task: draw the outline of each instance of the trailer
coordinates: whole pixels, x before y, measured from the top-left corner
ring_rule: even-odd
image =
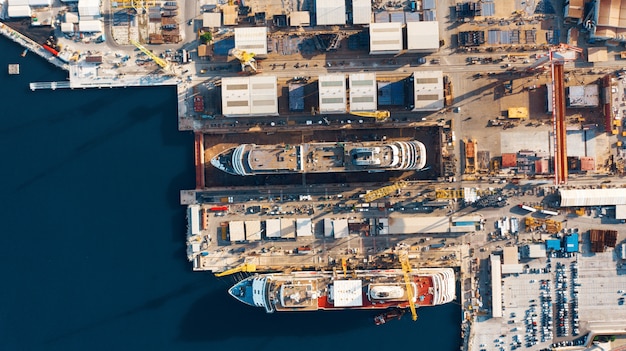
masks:
[[[538,210],[534,208],[526,205],[520,204],[519,207],[523,209],[533,213],[537,211]]]

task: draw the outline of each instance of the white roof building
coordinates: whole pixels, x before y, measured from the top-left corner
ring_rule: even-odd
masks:
[[[79,22],[79,18],[78,13],[74,12],[69,12],[65,13],[65,22],[68,23],[72,23],[76,24]]]
[[[561,197],[560,207],[566,207],[608,206],[611,205],[626,205],[626,188],[617,188],[611,189],[608,188],[604,189],[562,189],[558,191]]]
[[[450,221],[449,217],[389,217],[389,225],[388,234],[407,234],[430,233],[448,233],[450,230]]]
[[[61,22],[61,31],[64,33],[70,33],[74,32],[74,23],[63,22],[62,24]]]
[[[201,25],[205,28],[218,28],[222,26],[222,16],[221,12],[206,12],[202,14],[203,25]]]
[[[600,99],[599,96],[599,87],[596,83],[591,85],[579,86],[572,86],[568,87],[568,106],[575,107],[598,107]]]
[[[435,21],[427,21],[423,22],[407,22],[406,26],[407,32],[407,52],[436,52],[439,48],[439,24]]]
[[[31,6],[51,6],[52,2],[51,0],[29,0],[28,3]]]
[[[259,220],[256,220],[252,221],[245,221],[245,231],[247,240],[252,241],[256,241],[261,240],[261,236],[262,232],[261,228],[261,224]]]
[[[280,237],[286,239],[294,239],[296,235],[296,232],[295,223],[294,219],[288,218],[281,218],[280,221],[281,233]]]
[[[248,77],[228,77],[222,78],[222,114],[228,117],[247,116],[263,116],[278,115],[277,81],[275,76],[252,76]]]
[[[369,28],[370,40],[370,54],[392,54],[399,53],[403,50],[403,46],[402,23],[396,22],[388,22],[386,23],[371,23]]]
[[[313,235],[312,230],[312,220],[309,218],[299,218],[297,219],[296,220],[296,235],[299,237],[309,237]]]
[[[22,17],[31,17],[31,10],[30,6],[26,5],[9,5],[7,9],[7,13],[9,17],[15,18]]]
[[[319,104],[319,113],[343,113],[347,112],[346,83],[345,75],[341,74],[329,74],[329,75],[318,76]]]
[[[83,17],[84,16],[99,16],[100,14],[100,0],[79,0],[78,3],[78,10],[79,16]]]
[[[229,227],[230,241],[243,241],[247,238],[245,236],[244,221],[233,221],[229,222]]]
[[[324,218],[323,220],[324,232],[324,236],[327,237],[332,237],[333,235],[333,220],[329,218]]]
[[[280,219],[268,219],[265,221],[265,225],[266,237],[269,238],[280,238],[280,234],[281,228]]]
[[[503,316],[502,307],[502,278],[501,263],[500,256],[491,254],[490,257],[491,274],[492,302],[492,318],[500,318]]]
[[[267,47],[267,27],[263,26],[264,27],[239,27],[234,29],[235,43],[235,48],[249,52],[251,52],[258,56],[262,56],[267,55],[268,50]]]
[[[348,237],[349,235],[348,220],[346,219],[335,219],[337,220],[333,220],[333,229],[334,237],[337,238],[341,238]]]
[[[413,73],[414,87],[414,106],[413,111],[434,111],[442,109],[444,105],[443,76],[442,71],[417,71]]]
[[[102,21],[96,20],[80,20],[78,24],[79,32],[87,33],[100,32],[103,30],[103,25]]]
[[[316,21],[317,25],[346,25],[346,12],[345,1],[327,0],[315,0],[316,6]]]
[[[294,27],[301,26],[310,26],[310,15],[309,11],[294,11],[289,14],[289,25]]]
[[[349,75],[349,83],[350,111],[375,111],[377,108],[377,96],[378,92],[377,88],[376,75],[375,73],[353,73]]]
[[[352,24],[370,24],[372,21],[372,5],[371,0],[352,0],[352,17],[353,15]]]
[[[545,245],[541,244],[529,244],[528,246],[527,244],[527,249],[526,253],[528,258],[535,258],[546,257],[547,254],[546,251]]]
[[[187,209],[188,228],[191,235],[196,235],[200,234],[201,229],[200,228],[200,206],[198,205],[190,205]]]

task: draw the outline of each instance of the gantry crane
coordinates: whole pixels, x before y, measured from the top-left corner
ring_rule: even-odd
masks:
[[[405,282],[406,288],[407,298],[412,316],[413,321],[417,321],[417,314],[415,304],[413,300],[416,293],[413,290],[413,285],[411,281],[410,274],[412,270],[410,264],[407,251],[400,251],[398,255],[399,260],[401,264]]]
[[[367,117],[372,117],[376,119],[376,121],[381,122],[387,120],[390,116],[390,112],[388,111],[349,111],[350,114],[358,116]]]
[[[236,267],[225,271],[220,273],[216,273],[215,275],[216,277],[220,277],[233,274],[235,273],[244,272],[255,272],[256,270],[256,265],[254,264],[248,263],[244,263]]]
[[[369,192],[365,194],[363,198],[364,202],[371,202],[383,197],[387,196],[395,192],[400,190],[410,184],[406,181],[400,180],[391,185],[380,188]]]
[[[153,53],[138,42],[134,40],[130,40],[131,44],[132,44],[138,48],[138,49],[149,57],[156,63],[165,71],[168,71],[170,68],[170,63],[167,61],[161,58]]]
[[[245,51],[237,48],[234,48],[230,50],[229,54],[238,59],[241,64],[242,70],[244,72],[257,73],[258,71],[257,67],[254,53]],[[251,71],[247,70],[246,67],[249,67]]]
[[[576,59],[578,54],[582,54],[582,49],[564,44],[560,44],[550,48],[548,55],[540,58],[526,70],[530,71],[539,68],[546,64],[550,64],[552,84],[552,96],[551,98],[552,108],[554,143],[554,163],[555,185],[563,185],[567,183],[568,174],[567,163],[566,131],[565,116],[566,103],[564,77],[564,65],[566,61],[571,61]]]

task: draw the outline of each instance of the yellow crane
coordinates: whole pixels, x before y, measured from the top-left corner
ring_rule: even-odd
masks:
[[[156,55],[146,48],[141,44],[138,42],[134,40],[130,40],[131,44],[132,44],[138,48],[138,49],[149,57],[156,63],[165,71],[169,70],[170,66],[170,64],[168,61],[161,58]]]
[[[245,51],[237,48],[234,48],[230,50],[229,54],[238,59],[241,63],[242,71],[247,72],[246,67],[250,67],[253,73],[258,72],[256,64],[255,55],[254,53]]]
[[[413,290],[413,286],[410,278],[411,268],[409,261],[408,255],[406,251],[400,251],[398,257],[401,264],[405,282],[408,302],[412,316],[412,320],[416,321],[418,316],[417,315],[415,304],[413,300],[415,292]]]
[[[350,114],[363,117],[371,117],[377,119],[375,120],[380,122],[384,121],[390,117],[390,113],[391,112],[382,110],[383,111],[349,111]]]
[[[215,276],[217,277],[221,277],[232,274],[242,272],[255,272],[256,270],[256,265],[254,264],[248,263],[244,263],[236,267],[225,271],[220,273],[216,273]]]
[[[343,271],[344,277],[347,277],[347,261],[345,257],[342,257],[342,259],[341,263]]]
[[[406,181],[400,180],[391,185],[380,188],[369,192],[365,194],[363,198],[364,202],[371,202],[394,193],[395,192],[400,190],[410,184]]]

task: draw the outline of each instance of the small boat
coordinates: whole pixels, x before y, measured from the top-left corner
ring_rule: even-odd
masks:
[[[379,314],[374,317],[374,321],[376,325],[381,325],[386,323],[390,320],[396,318],[397,318],[399,321],[406,311],[403,309],[392,309]]]
[[[27,47],[22,53],[21,56],[24,57],[25,57],[29,50]]]

